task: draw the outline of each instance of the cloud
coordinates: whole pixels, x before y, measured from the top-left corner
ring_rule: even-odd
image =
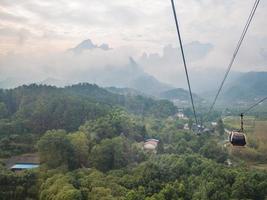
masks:
[[[139,63],[144,69],[147,72],[154,75],[159,79],[165,82],[175,84],[182,82],[176,80],[180,80],[184,81],[184,69],[182,61],[181,53],[180,48],[174,47],[172,45],[168,45],[163,48],[163,54],[161,55],[157,53],[151,54],[145,54],[140,58]],[[202,43],[198,41],[194,41],[184,45],[184,49],[187,62],[189,66],[190,70],[192,70],[192,66],[198,61],[206,57],[213,49],[213,45],[208,43]],[[193,70],[197,70],[194,67]]]
[[[62,69],[74,74],[76,65],[78,74],[84,72],[83,64],[88,62],[89,66],[103,66],[103,57],[110,61],[112,66],[114,64],[121,65],[113,60],[108,56],[115,54],[116,60],[129,57],[130,52],[134,51],[133,56],[137,57],[143,52],[147,52],[138,61],[145,70],[163,81],[174,84],[179,84],[184,81],[183,68],[179,50],[177,49],[178,43],[170,1],[154,0],[92,0],[88,1],[80,0],[45,0],[29,0],[25,1],[17,0],[0,0],[0,65],[2,76],[7,76],[18,71],[22,73],[33,70],[32,74],[48,74],[53,72],[60,76]],[[228,64],[254,1],[216,0],[189,0],[187,1],[176,1],[177,12],[184,44],[189,69],[191,74],[196,74],[201,71],[216,70],[224,71]],[[267,17],[267,2],[262,0],[233,67],[234,70],[244,71],[257,70],[266,70],[267,62],[266,52],[267,40],[267,28],[264,24]],[[84,57],[73,58],[61,53],[88,38],[99,44],[107,43],[115,49],[107,54],[103,51],[97,51],[91,54]],[[11,69],[4,69],[11,65]],[[117,50],[123,47],[123,51]],[[84,65],[85,70],[87,65]]]
[[[202,43],[198,41],[194,41],[190,43],[185,45],[184,47],[185,51],[186,54],[187,52],[187,56],[189,60],[190,61],[194,61],[199,60],[203,58],[211,51],[212,51],[214,46],[212,44],[208,43]]]
[[[86,49],[79,54],[76,54],[70,51],[66,52],[54,53],[36,53],[28,52],[17,54],[11,53],[5,56],[0,59],[0,70],[1,78],[4,79],[8,77],[16,77],[35,81],[44,79],[48,77],[52,77],[75,82],[90,81],[91,75],[97,72],[100,74],[109,68],[116,69],[120,70],[129,63],[129,57],[136,54],[135,50],[128,47],[123,47],[116,49],[109,49],[109,51],[104,50],[100,48],[90,49]]]
[[[5,21],[16,22],[26,22],[27,20],[26,18],[19,16],[14,15],[4,11],[0,10],[0,17],[1,21]]]

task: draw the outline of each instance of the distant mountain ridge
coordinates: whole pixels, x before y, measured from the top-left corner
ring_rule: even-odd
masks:
[[[14,89],[10,89],[6,90],[0,89],[0,118],[1,122],[0,127],[0,136],[6,136],[12,134],[16,134],[20,135],[30,133],[39,135],[44,133],[48,130],[59,129],[63,129],[67,131],[75,131],[88,120],[94,120],[115,110],[123,110],[135,115],[144,116],[151,116],[157,118],[165,118],[174,115],[177,111],[176,107],[170,101],[164,100],[157,100],[139,95],[137,96],[126,96],[109,92],[109,91],[94,84],[82,83],[62,88],[58,88],[54,86],[40,85],[34,84],[21,86]]]
[[[44,85],[52,86],[63,87],[69,85],[71,85],[71,83],[65,80],[58,79],[50,77],[48,77],[48,78],[40,82],[39,84]]]
[[[167,84],[163,83],[159,81],[154,77],[144,72],[142,68],[140,68],[133,58],[129,57],[129,61],[128,64],[119,68],[115,67],[108,66],[104,69],[96,70],[85,73],[85,76],[82,81],[68,80],[64,80],[52,77],[49,77],[41,81],[33,81],[38,84],[62,87],[66,86],[80,82],[87,82],[94,83],[103,87],[107,87],[128,88],[134,89],[144,94],[151,96],[158,96],[161,92],[174,88]],[[15,78],[8,78],[0,83],[0,88],[6,89],[9,88],[14,88],[24,84],[29,84],[34,83],[24,80],[19,77]]]
[[[267,72],[249,72],[244,74],[238,78],[227,85],[222,95],[223,95],[223,99],[226,101],[239,101],[237,100],[248,101],[255,100],[255,99],[267,96]]]
[[[49,75],[49,77],[43,80],[31,81],[31,79],[27,78],[16,77],[11,79],[7,79],[0,82],[0,88],[14,88],[19,86],[23,84],[29,84],[34,83],[54,86],[61,87],[82,82],[94,83],[102,87],[132,88],[140,92],[149,96],[159,96],[160,93],[174,88],[170,85],[163,83],[144,71],[138,64],[133,57],[130,56],[128,59],[128,63],[123,66],[114,66],[110,65],[104,66],[100,68],[93,68],[93,69],[89,66],[83,70],[83,73],[75,77],[71,77],[70,80],[66,80],[55,78]],[[80,54],[84,51],[98,49],[105,51],[111,50],[108,44],[103,43],[99,45],[93,43],[91,39],[87,39],[67,51],[76,54]],[[87,52],[90,54],[90,51]]]
[[[147,74],[144,74],[144,75],[137,77],[137,78],[130,81],[128,86],[131,88],[133,88],[142,92],[146,94],[156,96],[160,96],[161,93],[168,90],[172,89],[173,87],[167,84],[163,83],[159,81],[154,77]]]
[[[127,95],[134,96],[141,95],[145,96],[145,94],[135,89],[129,88],[122,88],[110,87],[106,87],[105,89],[112,93],[123,95]]]
[[[82,72],[74,77],[70,76],[67,77],[71,80],[64,80],[64,75],[61,80],[49,75],[48,78],[43,78],[43,80],[35,80],[31,78],[19,77],[1,77],[4,78],[0,82],[0,88],[14,88],[24,84],[38,83],[39,84],[61,87],[82,82],[93,83],[103,87],[129,88],[146,95],[168,99],[176,99],[185,100],[188,98],[188,94],[187,90],[177,89],[171,85],[162,82],[153,76],[145,72],[136,60],[130,56],[127,63],[122,66],[105,66],[98,68],[93,68],[85,66]],[[231,71],[227,81],[219,100],[228,101],[232,101],[237,99],[244,100],[249,100],[261,97],[267,94],[267,72],[252,72],[244,73]],[[217,86],[219,83],[218,76],[220,75],[220,71],[212,74],[201,71],[200,72],[191,73],[192,86],[193,92],[202,92],[201,96],[208,100],[212,100],[217,90]],[[78,54],[87,50],[100,49],[104,51],[111,50],[108,44],[103,43],[99,45],[95,44],[89,39],[83,41],[74,47],[68,50]],[[186,81],[182,80],[178,83],[179,87],[186,87]],[[112,92],[121,92],[125,94],[130,91],[119,91],[117,89]],[[211,48],[208,45],[207,48]]]
[[[26,84],[29,82],[26,82],[18,78],[14,77],[7,77],[7,78],[1,81],[0,82],[0,88],[7,89],[18,87],[20,85]]]
[[[187,101],[189,100],[189,92],[187,90],[180,88],[174,88],[176,89],[172,89],[161,93],[160,96],[162,98],[170,100],[174,100]],[[197,95],[198,94],[193,94],[193,98],[197,101],[200,101],[202,98]]]
[[[95,44],[89,39],[83,41],[73,48],[69,49],[68,51],[74,52],[75,54],[79,54],[86,50],[99,49],[105,50],[106,51],[111,49],[108,44],[104,43],[100,45],[99,46]]]

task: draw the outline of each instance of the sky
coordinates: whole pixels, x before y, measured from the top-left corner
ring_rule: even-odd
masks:
[[[72,74],[87,68],[93,69],[107,66],[120,67],[124,66],[130,56],[134,58],[144,71],[167,83],[175,85],[179,83],[176,79],[184,73],[179,50],[176,31],[172,13],[170,0],[45,0],[0,0],[0,79],[16,76],[32,77],[38,79],[54,76],[58,78],[65,79],[71,78]],[[180,1],[175,2],[189,69],[191,73],[195,74],[210,70],[221,71],[226,69],[250,11],[255,0],[192,0]],[[236,71],[267,71],[267,1],[261,1],[233,68]],[[69,55],[66,51],[87,39],[91,39],[93,43],[99,45],[106,43],[112,48],[109,52],[99,49],[88,52],[80,57]]]

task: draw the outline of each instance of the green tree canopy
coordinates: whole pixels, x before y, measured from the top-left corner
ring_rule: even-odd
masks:
[[[128,114],[128,113],[121,109],[114,109],[112,112],[107,115],[103,117],[101,117],[96,120],[89,121],[85,123],[85,125],[80,127],[80,130],[86,132],[91,135],[92,139],[97,140],[95,141],[99,142],[103,139],[116,137],[121,135],[134,140],[139,141],[143,141],[147,133],[146,132],[145,126],[135,117]]]
[[[68,168],[72,168],[78,163],[75,163],[74,154],[74,150],[72,145],[66,136],[67,136],[66,132],[63,130],[51,130],[53,131],[48,131],[42,136],[37,145],[40,158],[41,162],[46,164],[49,168],[54,168],[58,167],[62,165],[66,165]]]
[[[89,153],[91,149],[91,143],[89,135],[84,134],[86,133],[80,132],[76,132],[67,135],[67,138],[70,142],[74,151],[74,157],[77,161],[76,162],[78,163],[79,167],[86,166],[88,166]]]
[[[224,134],[225,130],[224,129],[224,125],[222,119],[220,118],[217,122],[217,124],[216,129],[221,136]]]

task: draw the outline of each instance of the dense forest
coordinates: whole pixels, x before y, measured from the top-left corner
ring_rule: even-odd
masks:
[[[110,92],[96,85],[80,84],[62,88],[38,85],[34,84],[13,89],[0,91],[0,162],[0,200],[32,200],[36,199],[45,200],[193,200],[206,200],[247,199],[264,200],[267,196],[267,171],[249,168],[240,160],[232,155],[220,142],[224,137],[224,125],[222,119],[217,118],[218,124],[204,134],[198,135],[191,130],[192,122],[190,110],[184,110],[189,118],[181,119],[175,116],[177,109],[172,103],[166,100],[158,100],[138,95],[121,95]],[[9,170],[4,164],[4,158],[31,152],[38,152],[41,164],[39,168],[16,173]],[[149,138],[156,138],[159,142],[155,152],[143,150],[143,142]],[[189,123],[189,129],[184,129],[184,123]],[[233,161],[234,165],[228,163],[229,158]],[[213,113],[215,119],[217,114]]]
[[[153,116],[157,118],[163,118],[175,114],[176,108],[171,102],[164,100],[157,101],[143,96],[125,96],[112,93],[95,85],[85,83],[62,88],[34,84],[27,86],[22,86],[14,89],[6,90],[0,90],[0,146],[1,148],[0,155],[9,154],[16,151],[22,153],[27,152],[32,148],[28,145],[21,144],[21,140],[25,143],[31,143],[46,131],[54,129],[63,129],[67,131],[74,131],[78,129],[80,125],[89,120],[95,120],[106,115],[111,112],[113,108],[120,108],[130,113],[140,116]]]

